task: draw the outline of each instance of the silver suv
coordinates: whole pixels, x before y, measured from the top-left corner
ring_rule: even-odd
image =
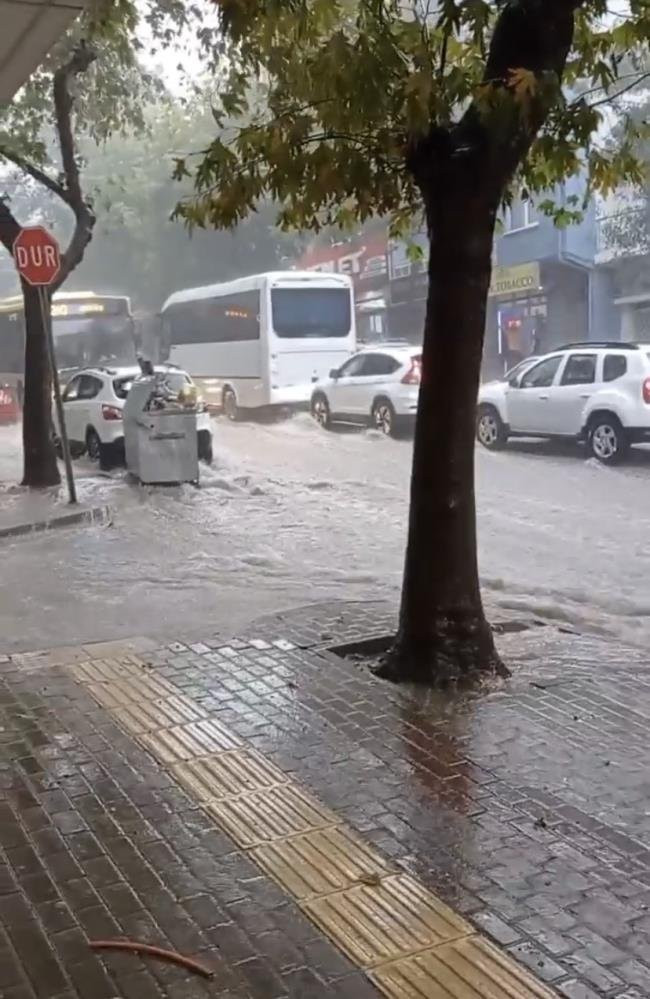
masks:
[[[494,450],[504,447],[509,437],[573,438],[585,442],[591,454],[603,463],[612,464],[621,460],[633,443],[650,442],[650,344],[611,342],[580,342],[566,345],[516,370],[509,378],[483,385],[478,393],[477,438],[486,448]]]

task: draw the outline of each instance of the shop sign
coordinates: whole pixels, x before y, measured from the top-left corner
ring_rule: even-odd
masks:
[[[352,279],[357,289],[372,287],[386,283],[387,279],[387,241],[385,233],[378,236],[370,236],[362,243],[344,243],[327,247],[315,247],[309,250],[297,264],[299,269],[348,274]]]
[[[493,268],[489,293],[489,297],[505,297],[520,296],[529,293],[537,293],[540,289],[540,269],[538,261],[508,267],[498,266]]]

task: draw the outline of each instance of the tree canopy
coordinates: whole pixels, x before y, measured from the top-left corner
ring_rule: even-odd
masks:
[[[232,232],[198,231],[190,235],[182,221],[169,218],[180,192],[172,177],[174,158],[202,143],[212,123],[212,89],[198,91],[185,105],[165,95],[143,108],[143,127],[126,134],[116,132],[99,146],[87,135],[82,135],[79,145],[85,186],[96,215],[95,235],[72,279],[75,287],[129,295],[135,307],[157,310],[167,295],[180,288],[234,278],[244,274],[281,267],[298,253],[299,239],[277,231],[274,207],[266,206]],[[27,186],[21,177],[14,196],[22,217],[42,218],[67,240],[73,222],[61,201],[37,184]],[[186,180],[184,188],[191,195],[191,185]]]
[[[526,156],[513,155],[516,184],[537,192],[551,192],[556,183],[574,172],[585,171],[590,190],[609,191],[620,182],[639,183],[644,173],[635,146],[647,124],[622,115],[616,146],[607,141],[609,108],[644,78],[644,58],[650,37],[650,11],[645,0],[628,0],[613,12],[606,0],[531,0],[506,3],[483,0],[409,0],[218,0],[229,70],[222,100],[223,117],[241,117],[243,124],[216,135],[197,165],[180,159],[176,174],[193,173],[195,197],[184,200],[179,209],[190,225],[233,226],[269,196],[282,203],[278,221],[285,228],[317,229],[330,223],[343,227],[377,214],[390,216],[396,232],[421,208],[421,197],[411,167],[413,150],[428,141],[433,153],[450,143],[470,148],[480,145],[484,131],[509,133],[507,125],[515,115],[535,137]],[[537,7],[551,15],[577,18],[568,55],[559,43],[557,67],[540,64],[537,37],[516,37],[524,9]],[[256,76],[267,88],[264,109],[252,106],[249,83]],[[499,52],[508,52],[504,65]]]

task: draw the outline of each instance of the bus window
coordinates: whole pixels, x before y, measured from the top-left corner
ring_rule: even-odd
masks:
[[[327,338],[346,337],[351,331],[351,302],[349,290],[341,288],[274,288],[271,293],[273,321],[273,329],[279,338],[289,338],[320,337]]]

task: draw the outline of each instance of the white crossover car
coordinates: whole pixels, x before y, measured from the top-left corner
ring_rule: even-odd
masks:
[[[566,345],[532,362],[517,366],[507,379],[484,384],[479,391],[477,418],[477,438],[486,448],[494,450],[504,447],[509,437],[571,438],[585,443],[591,455],[606,464],[613,464],[624,457],[630,445],[650,441],[650,344],[615,342],[583,342]]]
[[[312,392],[311,413],[321,426],[327,429],[334,423],[346,423],[373,427],[388,435],[395,436],[413,426],[416,417],[421,371],[421,348],[407,345],[383,343],[374,347],[367,347],[352,356],[339,368],[331,371],[329,377],[316,383]]]
[[[122,367],[118,368],[90,367],[78,372],[68,382],[63,391],[63,402],[67,432],[73,457],[78,457],[85,453],[93,460],[98,460],[102,468],[107,469],[124,463],[124,433],[122,419],[124,403],[132,384],[141,374],[140,367]],[[211,464],[212,458],[212,433],[209,413],[203,406],[197,417],[198,447],[199,459]],[[180,390],[183,386],[195,384],[187,373],[173,366],[162,365],[155,367],[155,371],[164,373],[173,391]]]

